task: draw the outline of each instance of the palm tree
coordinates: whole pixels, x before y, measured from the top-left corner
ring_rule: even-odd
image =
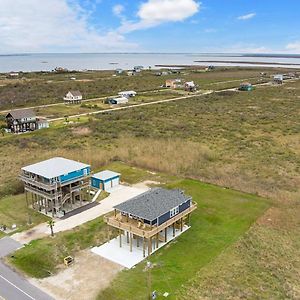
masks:
[[[48,227],[50,227],[51,233],[52,238],[54,235],[53,226],[54,228],[55,222],[52,218],[50,221],[49,219],[48,223],[47,221]]]

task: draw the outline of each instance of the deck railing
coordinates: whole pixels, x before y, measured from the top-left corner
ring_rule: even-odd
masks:
[[[116,228],[123,230],[128,231],[134,234],[142,237],[149,238],[157,234],[164,229],[168,227],[179,220],[192,212],[196,209],[197,209],[197,203],[193,202],[190,207],[162,224],[157,226],[147,226],[144,228],[139,228],[138,225],[139,222],[137,220],[135,224],[117,218],[118,216],[111,215],[111,213],[105,216],[104,217],[104,221],[109,225]]]

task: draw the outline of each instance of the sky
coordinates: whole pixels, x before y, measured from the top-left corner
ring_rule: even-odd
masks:
[[[216,53],[224,52],[235,53],[300,53],[300,0],[203,0],[199,1],[195,0],[0,0],[0,54],[23,53],[71,53],[104,52],[129,52]]]

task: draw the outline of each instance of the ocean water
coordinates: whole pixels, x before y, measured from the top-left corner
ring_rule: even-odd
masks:
[[[255,66],[252,64],[240,64],[239,61],[253,62],[257,62],[256,66],[260,66],[259,62],[278,63],[289,64],[287,65],[268,65],[268,67],[281,67],[300,68],[300,55],[275,57],[271,56],[264,57],[258,56],[248,56],[232,54],[199,54],[195,53],[185,54],[162,54],[120,53],[93,53],[89,54],[35,54],[13,55],[0,55],[0,72],[22,71],[26,72],[35,71],[50,71],[57,67],[63,67],[72,70],[113,70],[117,68],[130,69],[138,65],[155,68],[155,65],[198,65],[235,66],[241,65],[246,66]],[[236,63],[201,63],[194,62],[198,60],[205,61],[219,61],[223,60],[228,61],[236,61]]]

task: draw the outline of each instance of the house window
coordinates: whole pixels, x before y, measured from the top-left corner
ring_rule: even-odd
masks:
[[[170,216],[171,218],[178,214],[179,212],[179,206],[176,207],[170,210]]]

